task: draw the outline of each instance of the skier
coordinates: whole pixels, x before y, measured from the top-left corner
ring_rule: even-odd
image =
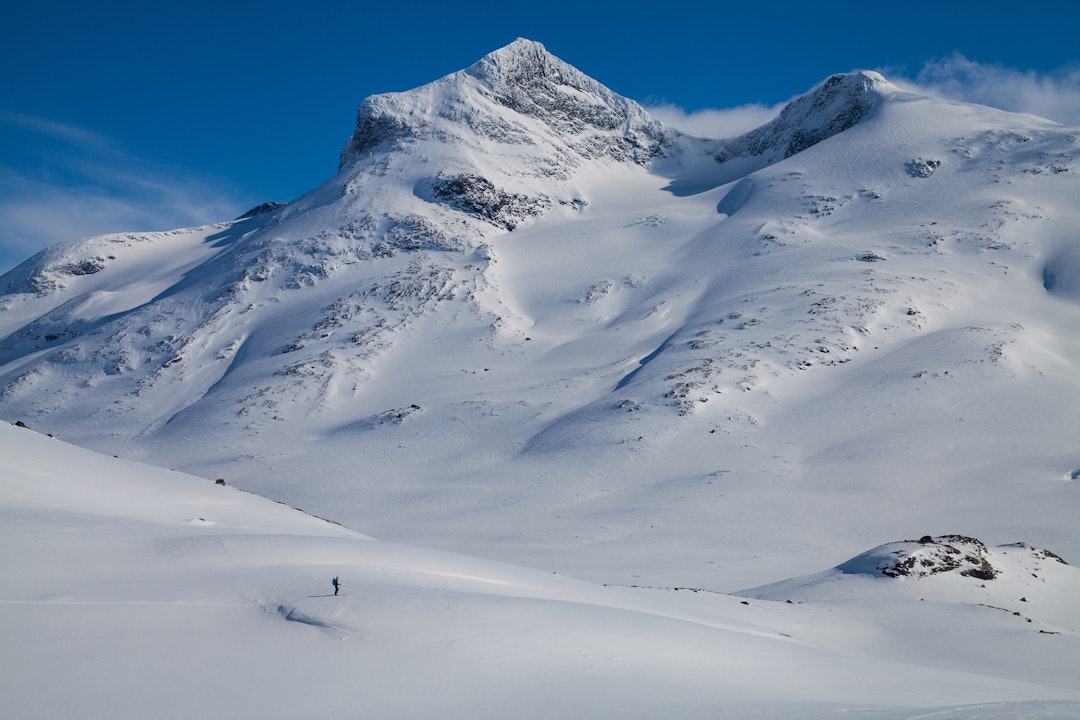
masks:
[[[340,584],[338,576],[332,579],[332,584],[334,588],[334,595],[336,596],[339,594]]]

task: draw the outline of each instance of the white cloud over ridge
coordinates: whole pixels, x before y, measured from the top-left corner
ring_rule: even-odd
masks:
[[[925,63],[914,78],[905,77],[902,72],[885,68],[879,70],[891,81],[909,90],[948,99],[980,104],[1005,110],[1032,114],[1064,124],[1080,126],[1080,62],[1051,72],[1041,73],[974,61],[959,53],[944,58]],[[717,138],[732,138],[757,128],[775,118],[787,102],[771,106],[752,104],[725,109],[715,108],[687,111],[673,104],[661,103],[647,105],[646,109],[657,118],[674,128],[698,137]]]
[[[0,127],[14,135],[22,133],[39,154],[37,165],[0,165],[0,215],[5,221],[0,227],[0,274],[46,247],[67,240],[112,232],[160,230],[218,222],[240,214],[244,203],[231,192],[224,192],[215,180],[197,176],[193,172],[149,162],[119,148],[105,136],[78,127],[36,117],[0,112]]]
[[[1009,111],[1028,113],[1069,125],[1080,126],[1080,63],[1069,65],[1047,73],[1041,73],[974,61],[958,52],[948,57],[926,63],[913,79],[889,77],[899,85],[912,85],[919,91],[944,98],[985,105]]]
[[[758,104],[751,104],[725,109],[705,109],[689,112],[673,104],[664,103],[646,106],[647,111],[666,124],[681,131],[697,137],[722,139],[736,137],[757,128],[775,118],[786,103],[770,106]]]

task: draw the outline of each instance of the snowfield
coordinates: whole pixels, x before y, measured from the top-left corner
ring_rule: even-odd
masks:
[[[915,590],[913,580],[900,593],[874,586],[898,582],[880,577],[838,588],[832,576],[749,595],[814,599],[796,604],[689,589],[611,587],[530,568],[371,539],[354,531],[209,480],[95,454],[6,423],[0,426],[0,454],[6,473],[0,492],[4,546],[0,590],[5,660],[0,705],[4,717],[330,717],[344,713],[372,717],[692,717],[823,718],[850,711],[869,718],[1067,718],[1079,712],[1080,616],[1075,603],[1080,571],[1016,546],[994,552],[1015,557],[987,595],[960,576]],[[335,598],[329,587],[331,576],[341,576],[344,594]],[[1041,581],[1025,579],[1034,562]]]
[[[660,717],[826,718],[851,711],[872,719],[1080,717],[1077,570],[1080,514],[1080,131],[1034,117],[910,94],[873,71],[835,75],[790,104],[773,122],[738,138],[711,141],[681,134],[530,41],[521,40],[422,88],[364,99],[336,175],[301,198],[208,227],[96,237],[51,247],[0,277],[0,418],[31,430],[0,424],[4,632],[0,717]],[[329,597],[332,576],[341,575],[345,596]]]

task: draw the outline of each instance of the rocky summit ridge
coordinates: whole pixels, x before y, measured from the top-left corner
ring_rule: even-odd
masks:
[[[637,103],[618,94],[548,52],[541,43],[520,39],[490,54],[468,68],[411,91],[370,96],[360,105],[355,131],[342,150],[340,167],[384,144],[400,149],[403,144],[432,137],[459,141],[460,135],[447,127],[458,126],[499,143],[528,145],[536,142],[537,122],[582,157],[602,157],[648,165],[654,158],[709,154],[720,164],[744,156],[763,157],[764,165],[790,156],[854,125],[870,111],[878,94],[896,89],[878,73],[862,71],[832,76],[815,89],[786,106],[779,117],[759,129],[727,141],[695,139],[660,122]]]
[[[644,163],[659,151],[665,136],[672,133],[636,103],[617,94],[551,54],[539,43],[521,39],[488,55],[470,67],[412,91],[369,96],[360,106],[355,132],[342,151],[340,166],[384,143],[405,143],[432,136],[457,139],[449,127],[463,128],[494,142],[527,145],[536,142],[537,121],[584,157],[602,155]]]
[[[717,161],[722,163],[740,156],[763,156],[766,162],[773,162],[790,157],[853,126],[869,114],[882,94],[898,89],[878,73],[871,71],[857,71],[831,76],[810,92],[797,98],[784,107],[777,118],[761,127],[723,144],[716,157]]]

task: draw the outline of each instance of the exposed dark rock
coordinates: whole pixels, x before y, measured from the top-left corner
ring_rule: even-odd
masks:
[[[508,230],[512,230],[525,219],[540,215],[554,204],[548,196],[532,197],[518,193],[512,193],[501,190],[484,177],[470,174],[462,174],[454,176],[441,176],[432,183],[431,189],[433,196],[455,208]]]
[[[371,427],[387,424],[393,424],[398,425],[402,423],[409,417],[415,413],[421,411],[421,407],[415,403],[407,407],[388,410],[375,416],[371,420]]]
[[[776,155],[777,160],[789,157],[852,127],[868,115],[874,104],[873,86],[886,81],[875,73],[859,72],[832,76],[814,90],[788,104],[776,119],[760,128],[725,143],[715,157],[719,163],[740,157],[751,156]]]
[[[919,158],[907,162],[904,166],[905,171],[910,177],[923,179],[930,177],[938,167],[942,166],[942,161],[934,159],[925,159]]]
[[[1019,542],[1014,545],[1027,550],[1037,558],[1044,559],[1050,559],[1061,564],[1068,565],[1068,564],[1063,558],[1051,551],[1040,548],[1033,547],[1023,542]]]
[[[263,203],[252,208],[236,218],[236,220],[240,220],[249,218],[271,212],[283,206],[281,203],[271,201]]]
[[[418,135],[421,124],[411,124],[404,118],[394,113],[389,104],[382,100],[382,96],[374,96],[364,100],[359,107],[356,128],[352,136],[343,149],[340,158],[339,169],[343,167],[352,159],[381,145],[404,141],[414,138]]]
[[[574,148],[587,157],[609,154],[644,165],[660,152],[669,131],[634,102],[621,96],[547,52],[541,44],[520,38],[510,45],[490,54],[465,71],[491,89],[496,102],[517,112],[540,120],[562,135],[591,135],[594,142],[578,142]]]
[[[989,561],[987,546],[977,539],[960,535],[932,536],[923,536],[917,541],[906,541],[887,544],[856,557],[839,567],[843,572],[862,573],[877,573],[893,578],[908,577],[923,577],[948,572],[957,572],[962,576],[991,581],[1000,573]]]
[[[94,274],[104,269],[106,265],[105,259],[100,257],[93,257],[81,261],[70,263],[52,268],[56,273],[75,276],[84,276]]]
[[[359,156],[379,148],[387,150],[425,137],[453,143],[463,135],[476,135],[509,144],[532,145],[536,142],[515,114],[541,121],[562,139],[562,143],[582,157],[606,157],[645,165],[663,152],[669,138],[682,136],[653,118],[635,102],[617,94],[547,52],[541,44],[521,39],[492,53],[465,70],[435,82],[442,84],[479,83],[490,103],[446,102],[427,115],[411,106],[406,93],[389,93],[365,98],[358,111],[356,129],[341,153],[339,169]]]
[[[377,255],[390,255],[398,251],[439,250],[444,251],[460,250],[462,246],[459,241],[449,236],[433,222],[419,214],[393,219],[384,237],[383,247],[376,246],[375,251]]]

